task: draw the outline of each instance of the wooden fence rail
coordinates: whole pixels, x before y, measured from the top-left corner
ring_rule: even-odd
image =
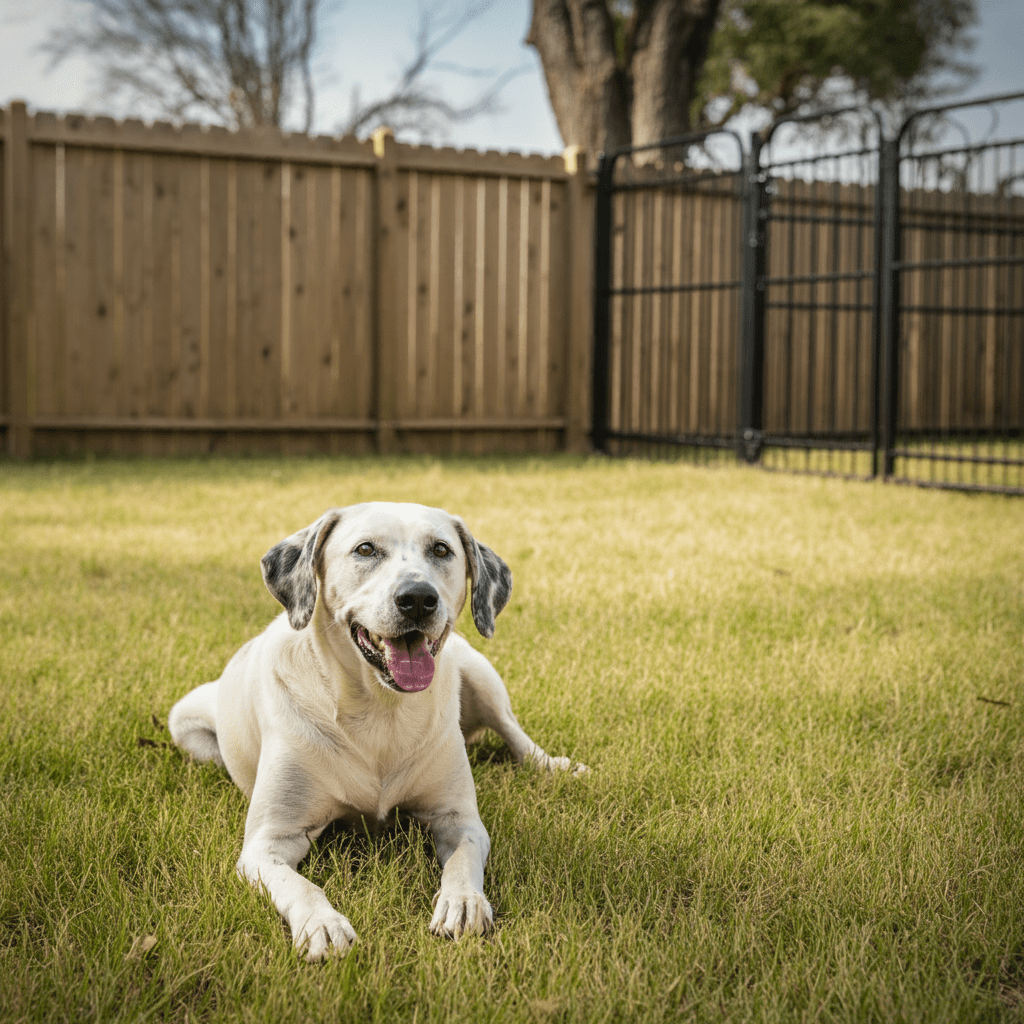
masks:
[[[591,204],[583,160],[408,147],[383,134],[372,141],[250,133],[36,113],[17,102],[1,113],[3,315],[0,319],[0,423],[13,456],[73,451],[172,453],[200,451],[535,450],[583,447],[587,423]]]

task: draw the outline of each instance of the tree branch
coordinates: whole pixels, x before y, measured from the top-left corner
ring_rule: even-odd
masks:
[[[439,5],[421,10],[413,56],[401,70],[396,87],[389,95],[365,104],[360,101],[358,91],[354,90],[348,120],[338,129],[347,133],[364,134],[385,123],[397,133],[413,133],[425,139],[453,124],[465,122],[495,109],[500,95],[509,82],[529,69],[526,65],[510,69],[498,74],[443,65],[444,70],[480,77],[494,77],[494,81],[464,104],[457,104],[441,97],[425,79],[430,71],[439,69],[436,58],[466,27],[492,7],[496,0],[478,0],[466,4],[452,16],[440,16]]]

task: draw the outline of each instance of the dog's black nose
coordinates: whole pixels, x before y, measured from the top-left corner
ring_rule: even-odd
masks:
[[[438,594],[434,587],[428,583],[423,581],[406,584],[395,596],[395,603],[399,611],[407,618],[414,622],[420,622],[435,612],[438,604]]]

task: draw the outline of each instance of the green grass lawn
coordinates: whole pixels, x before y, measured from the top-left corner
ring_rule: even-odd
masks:
[[[1022,501],[736,469],[557,458],[548,460],[95,462],[0,467],[0,1021],[24,1021],[661,1021],[1024,1021],[1024,510]],[[592,767],[582,779],[513,766],[492,737],[472,751],[480,809],[493,841],[486,884],[497,918],[490,937],[448,943],[426,931],[439,870],[426,834],[403,818],[376,835],[338,829],[321,839],[303,868],[351,920],[362,940],[346,958],[312,966],[300,961],[274,908],[234,876],[247,804],[221,769],[185,763],[161,726],[174,699],[219,673],[233,652],[277,613],[257,566],[265,549],[334,506],[372,498],[421,501],[455,511],[513,567],[516,588],[490,643],[463,627],[503,674],[522,725],[552,754],[570,754]]]

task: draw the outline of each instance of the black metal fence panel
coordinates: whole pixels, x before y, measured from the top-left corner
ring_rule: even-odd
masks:
[[[597,202],[599,248],[596,259],[594,427],[595,446],[617,453],[639,445],[732,450],[735,444],[738,339],[741,331],[742,254],[738,244],[743,213],[743,147],[732,133],[714,133],[667,141],[656,146],[613,153],[602,161]]]
[[[593,438],[598,450],[728,452],[770,468],[1024,494],[1024,140],[992,130],[972,141],[968,113],[986,112],[995,127],[997,111],[1024,101],[1022,94],[916,114],[888,141],[875,114],[862,110],[837,111],[814,119],[833,142],[824,152],[807,134],[787,138],[785,133],[808,128],[808,121],[781,122],[752,138],[749,150],[731,133],[693,136],[603,158],[597,200]],[[949,142],[951,124],[964,138]]]
[[[888,325],[894,376],[891,437],[886,454],[886,473],[890,479],[924,485],[1024,493],[1024,96],[1014,96],[922,112],[907,121],[891,145],[898,192],[892,272],[895,300]]]
[[[876,273],[879,243],[879,148],[856,142],[824,153],[792,131],[807,127],[799,122],[782,122],[752,141],[751,158],[762,191],[757,211],[764,224],[765,269],[755,286],[763,292],[763,406],[760,462],[764,467],[866,478],[874,474],[878,391],[874,386],[878,350]],[[861,110],[830,116],[828,129],[855,138],[878,131],[874,122],[863,123]]]

